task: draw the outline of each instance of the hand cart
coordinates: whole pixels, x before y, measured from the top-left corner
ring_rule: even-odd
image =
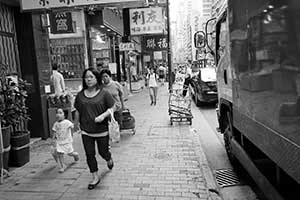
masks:
[[[121,133],[123,131],[131,131],[133,135],[134,135],[136,131],[135,128],[135,119],[131,113],[130,113],[129,109],[124,109],[122,112],[122,123],[120,127],[120,128]]]
[[[182,96],[182,93],[183,89],[171,89],[170,92],[168,106],[169,104],[169,110],[168,110],[170,118],[170,124],[173,125],[173,122],[189,122],[191,126],[192,122],[192,118],[193,118],[191,111],[191,99],[189,96],[185,97]]]

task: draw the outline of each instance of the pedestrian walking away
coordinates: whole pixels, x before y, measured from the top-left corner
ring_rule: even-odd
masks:
[[[66,166],[64,160],[64,154],[74,157],[74,160],[77,161],[79,160],[79,154],[73,150],[73,140],[71,130],[74,126],[72,122],[67,119],[66,119],[68,114],[67,110],[63,110],[62,108],[58,108],[56,112],[56,116],[57,120],[54,124],[52,129],[54,133],[53,134],[53,138],[55,142],[54,146],[52,150],[52,155],[55,160],[58,164],[60,169],[59,170],[60,173],[64,172],[66,168]]]
[[[158,88],[158,81],[157,83],[158,77],[156,73],[155,74],[153,67],[152,69],[151,67],[150,72],[147,77],[149,89],[150,101],[151,101],[150,105],[156,105],[157,96]]]
[[[120,126],[121,128],[122,120],[122,112],[124,109],[124,102],[123,95],[124,93],[121,85],[119,82],[112,80],[112,75],[110,70],[108,69],[104,69],[100,71],[100,76],[103,84],[102,85],[103,89],[109,92],[112,96],[115,102],[116,111],[114,113],[114,117]]]
[[[93,189],[99,184],[100,180],[98,173],[98,164],[96,158],[95,143],[97,143],[98,151],[100,155],[107,163],[107,167],[111,170],[113,167],[113,162],[111,153],[109,149],[108,119],[107,119],[110,115],[109,109],[112,109],[113,113],[116,110],[114,105],[115,105],[113,98],[109,92],[101,87],[101,81],[100,74],[95,68],[89,68],[84,70],[82,77],[82,90],[78,93],[76,97],[74,106],[76,109],[74,122],[75,124],[75,130],[80,130],[81,135],[84,148],[86,156],[87,163],[91,174],[92,174],[92,181],[88,185],[88,189]]]
[[[54,87],[54,91],[55,95],[59,96],[63,94],[65,91],[65,87],[64,78],[62,74],[58,71],[58,67],[56,63],[55,62],[52,66],[52,73],[51,77],[50,77]]]

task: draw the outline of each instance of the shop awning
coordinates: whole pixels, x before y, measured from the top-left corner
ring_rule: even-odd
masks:
[[[141,7],[148,6],[148,1],[146,0],[100,0],[102,1],[96,0],[75,0],[77,1],[71,0],[60,1],[54,0],[20,0],[21,4],[21,7],[22,11],[46,10],[51,9],[56,9],[63,8],[61,9],[70,8],[74,8],[90,6],[96,6],[115,7],[126,8],[137,7]]]

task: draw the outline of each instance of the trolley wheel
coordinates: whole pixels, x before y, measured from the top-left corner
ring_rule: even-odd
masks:
[[[189,120],[190,124],[191,126],[192,124],[192,119]]]
[[[136,131],[135,129],[132,129],[133,133],[132,131],[132,134],[135,135]]]
[[[170,123],[170,125],[173,125],[173,122],[171,118]]]

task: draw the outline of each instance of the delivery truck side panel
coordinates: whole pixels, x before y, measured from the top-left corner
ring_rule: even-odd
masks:
[[[296,182],[300,185],[300,63],[300,21],[298,20],[300,15],[300,1],[294,0],[290,0],[286,1],[282,0],[263,0],[259,1],[247,0],[228,0],[227,19],[229,26],[229,43],[228,41],[230,60],[229,64],[232,69],[232,100],[224,95],[222,84],[223,74],[222,69],[224,68],[219,55],[217,56],[218,64],[218,84],[220,103],[219,107],[220,125],[221,131],[225,133],[226,125],[231,120],[233,136],[228,139],[234,138],[245,150],[251,158],[256,158],[256,151],[252,151],[250,147],[255,147],[264,155],[277,165],[279,169],[288,175]]]

